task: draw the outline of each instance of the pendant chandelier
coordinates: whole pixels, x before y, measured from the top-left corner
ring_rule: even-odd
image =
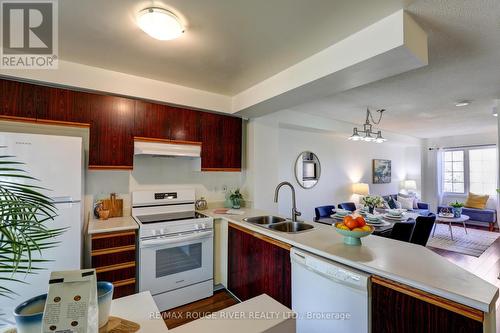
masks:
[[[381,121],[385,109],[375,110],[378,114],[378,119],[376,122],[370,110],[367,107],[366,114],[366,119],[362,131],[356,127],[353,128],[353,134],[347,139],[354,141],[362,141],[380,143],[387,141],[387,139],[383,138],[380,129],[376,132],[373,131],[373,125],[378,125]]]

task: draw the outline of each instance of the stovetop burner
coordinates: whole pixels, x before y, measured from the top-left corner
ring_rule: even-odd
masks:
[[[195,211],[187,211],[183,212],[167,213],[147,215],[137,216],[136,218],[143,224],[155,223],[176,221],[192,219],[207,218],[207,216],[203,214],[199,213]]]

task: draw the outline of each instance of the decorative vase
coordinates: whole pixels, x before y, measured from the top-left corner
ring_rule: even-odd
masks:
[[[239,198],[236,198],[232,199],[232,208],[235,209],[239,209],[241,206],[241,199]]]
[[[374,207],[373,206],[369,206],[368,209],[369,213],[372,214],[374,213]]]
[[[462,214],[462,207],[453,207],[452,210],[454,218],[460,218]]]

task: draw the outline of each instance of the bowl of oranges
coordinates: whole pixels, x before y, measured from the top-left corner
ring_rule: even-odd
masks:
[[[348,215],[344,217],[342,222],[334,224],[334,227],[337,232],[344,236],[344,243],[348,245],[361,245],[361,241],[360,238],[365,237],[371,234],[375,229],[371,226],[366,224],[365,219],[361,216],[356,216]]]

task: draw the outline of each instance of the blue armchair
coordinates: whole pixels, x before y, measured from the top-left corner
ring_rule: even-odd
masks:
[[[314,221],[317,222],[332,225],[336,221],[330,216],[335,213],[335,206],[333,205],[325,205],[327,206],[323,206],[317,207],[315,209],[315,216]]]
[[[355,203],[351,202],[343,202],[345,203],[340,203],[338,206],[338,208],[346,210],[353,212],[357,210],[356,209]]]

